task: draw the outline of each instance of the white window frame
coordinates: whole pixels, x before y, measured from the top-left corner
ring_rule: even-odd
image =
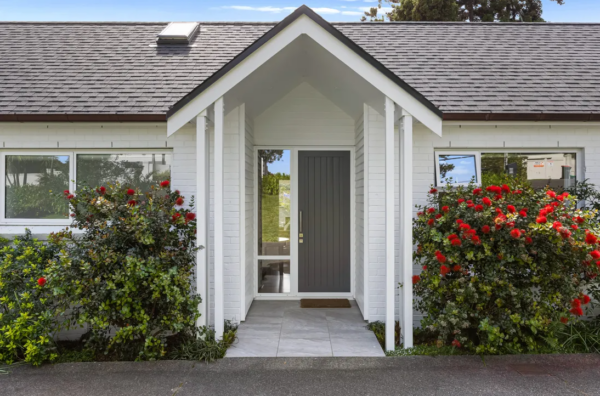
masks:
[[[435,150],[434,154],[435,160],[435,164],[436,186],[443,187],[450,183],[441,182],[439,158],[440,155],[471,155],[475,157],[475,168],[477,180],[475,184],[477,185],[481,185],[481,151],[450,150]],[[465,186],[469,184],[469,182],[464,183],[451,183],[452,186]]]
[[[434,150],[436,179],[436,186],[441,187],[446,186],[447,183],[441,183],[440,179],[439,164],[439,155],[476,155],[476,162],[478,182],[477,185],[481,185],[481,155],[484,153],[500,153],[504,154],[511,153],[521,153],[525,154],[530,153],[546,153],[551,154],[555,153],[566,154],[576,154],[576,171],[575,180],[579,182],[585,180],[584,153],[584,149],[580,148],[532,148],[524,147],[522,148],[488,148],[463,150],[459,148],[450,150],[448,149]],[[453,186],[466,185],[469,183],[452,183]]]
[[[72,222],[72,218],[62,219],[34,219],[6,218],[6,204],[5,200],[6,190],[6,156],[24,155],[37,156],[47,155],[48,156],[69,156],[69,191],[76,192],[76,169],[77,155],[86,154],[160,154],[173,154],[173,149],[111,149],[81,149],[75,150],[71,149],[41,150],[3,150],[0,154],[0,173],[3,179],[0,189],[0,224],[5,225],[19,225],[32,226],[36,225],[53,226],[69,226]]]

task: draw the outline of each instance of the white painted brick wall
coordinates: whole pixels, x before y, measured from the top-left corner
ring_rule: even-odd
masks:
[[[254,167],[256,160],[254,154],[254,140],[253,121],[248,117],[246,117],[245,124],[245,204],[245,236],[246,240],[245,247],[245,308],[247,313],[253,300],[255,289],[254,278],[255,268],[257,264],[254,259],[254,249],[255,245],[254,236]]]

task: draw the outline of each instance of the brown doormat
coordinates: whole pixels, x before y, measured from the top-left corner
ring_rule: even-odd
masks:
[[[350,304],[349,300],[345,299],[301,299],[301,308],[351,308],[351,304]]]

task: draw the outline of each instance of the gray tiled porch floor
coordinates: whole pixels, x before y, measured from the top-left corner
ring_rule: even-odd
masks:
[[[373,332],[366,329],[366,324],[355,302],[351,300],[352,308],[338,309],[302,309],[299,301],[254,301],[245,321],[239,326],[237,342],[227,351],[226,357],[287,357],[376,356],[385,356]]]

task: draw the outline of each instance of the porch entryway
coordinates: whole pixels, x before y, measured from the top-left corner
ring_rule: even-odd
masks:
[[[366,324],[355,302],[351,301],[352,308],[336,308],[310,309],[300,308],[300,301],[254,301],[245,321],[239,326],[237,342],[227,351],[226,357],[338,357],[346,356],[363,357],[385,356],[373,332],[366,329]]]

